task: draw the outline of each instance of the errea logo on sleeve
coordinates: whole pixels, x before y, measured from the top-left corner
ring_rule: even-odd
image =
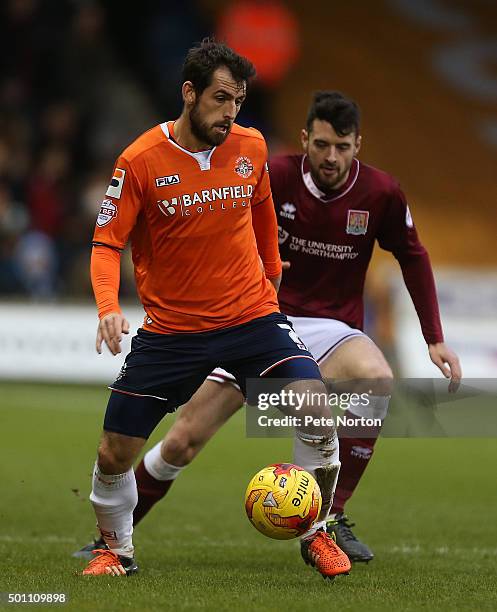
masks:
[[[120,168],[116,168],[113,176],[106,192],[105,195],[113,198],[120,199],[126,173],[126,170]]]

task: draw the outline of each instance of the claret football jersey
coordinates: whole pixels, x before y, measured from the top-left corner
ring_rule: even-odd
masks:
[[[282,260],[290,261],[292,267],[285,271],[278,296],[281,309],[286,315],[330,318],[337,319],[359,329],[363,327],[363,291],[366,273],[376,240],[383,249],[392,252],[399,261],[418,312],[427,342],[438,342],[443,338],[432,274],[428,256],[418,237],[406,199],[396,180],[388,174],[354,159],[346,183],[339,189],[328,194],[321,192],[313,181],[306,157],[301,155],[277,156],[270,161],[270,176],[279,229],[279,247]]]
[[[118,159],[98,217],[93,243],[121,250],[130,239],[138,293],[146,312],[145,329],[161,333],[199,332],[236,325],[279,310],[276,295],[261,266],[251,220],[251,207],[268,206],[274,212],[267,167],[267,151],[265,141],[258,131],[233,124],[231,133],[223,144],[203,152],[190,152],[174,141],[173,122],[167,122],[153,128],[141,136],[125,150]],[[267,239],[277,241],[276,231]]]

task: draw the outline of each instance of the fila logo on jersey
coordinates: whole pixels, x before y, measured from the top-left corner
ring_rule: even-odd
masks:
[[[346,233],[354,235],[365,235],[367,231],[369,216],[369,211],[353,210],[348,210]]]
[[[104,199],[101,205],[99,214],[98,214],[96,223],[98,227],[102,227],[108,224],[111,220],[117,216],[117,206],[110,200]]]
[[[292,203],[286,202],[281,206],[280,215],[281,216],[288,219],[293,220],[295,219],[295,215],[296,207]]]
[[[177,174],[168,176],[160,177],[156,177],[155,182],[157,187],[161,187],[166,186],[178,184],[182,181],[180,181],[180,176]]]
[[[126,170],[120,168],[116,168],[113,176],[107,190],[105,194],[106,196],[115,198],[120,199],[123,186],[125,178]]]
[[[253,172],[254,169],[251,160],[247,157],[243,156],[236,159],[235,171],[238,175],[245,179],[249,178]]]

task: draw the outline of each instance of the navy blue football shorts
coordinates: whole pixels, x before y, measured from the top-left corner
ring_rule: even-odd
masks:
[[[234,375],[243,393],[246,394],[246,381],[251,378],[266,377],[285,379],[321,379],[318,365],[296,333],[285,315],[277,312],[240,325],[213,331],[185,334],[159,334],[140,329],[132,339],[131,349],[115,382],[110,386],[111,392],[104,420],[104,430],[147,439],[163,417],[188,401],[215,367],[221,367]]]

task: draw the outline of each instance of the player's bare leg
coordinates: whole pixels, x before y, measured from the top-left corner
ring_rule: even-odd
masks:
[[[357,381],[357,385],[366,384],[367,389],[355,388],[356,392],[366,391],[369,395],[369,404],[366,408],[361,406],[349,408],[346,415],[352,417],[357,416],[374,417],[383,420],[386,415],[392,387],[393,376],[390,367],[379,348],[368,338],[363,336],[357,336],[347,341],[337,348],[320,366],[323,377],[343,381]],[[344,506],[355,490],[372,456],[380,428],[376,427],[361,432],[361,437],[340,435],[341,468],[327,531],[334,533],[338,543],[353,561],[367,562],[373,559],[374,555],[367,545],[358,540],[350,528],[354,526],[344,513]],[[373,393],[369,394],[370,389]]]
[[[134,526],[149,512],[155,503],[165,496],[177,476],[196,456],[208,441],[243,404],[244,400],[243,395],[231,384],[222,384],[207,379],[189,401],[180,410],[176,420],[164,439],[147,452],[136,470],[136,476],[138,488],[138,503],[134,512]]]
[[[132,513],[137,502],[137,490],[133,467],[133,462],[145,443],[146,439],[103,431],[93,474],[92,491],[90,497],[96,515],[98,527],[107,547],[93,551],[94,558],[83,572],[83,575],[109,575],[118,576],[129,575],[136,572],[138,568],[134,562],[134,549],[132,541],[133,525]]]
[[[135,471],[138,499],[133,515],[133,525],[136,526],[158,501],[166,495],[177,476],[195,457],[209,440],[233,414],[239,410],[244,401],[243,395],[230,383],[221,384],[207,379],[189,401],[179,409],[176,419],[164,439],[147,452]],[[105,541],[101,536],[74,553],[74,558],[93,559],[93,551],[108,547]]]

